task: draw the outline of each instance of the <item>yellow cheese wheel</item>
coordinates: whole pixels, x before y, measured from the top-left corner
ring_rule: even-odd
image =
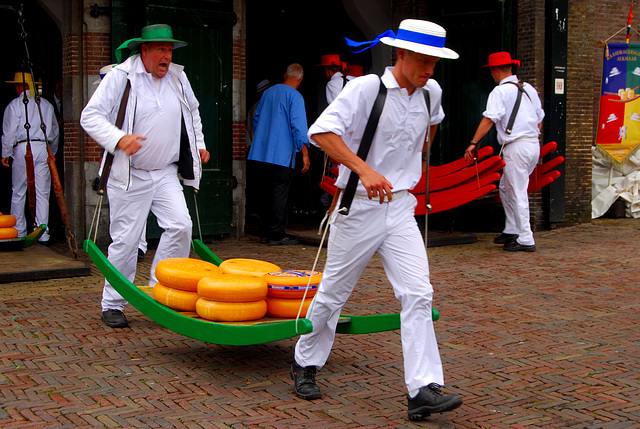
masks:
[[[270,297],[268,296],[266,300],[267,302],[267,315],[272,317],[287,318],[296,318],[300,309],[301,299],[282,298]],[[305,317],[313,298],[306,298],[304,302],[302,310],[300,314],[301,317]]]
[[[303,298],[308,284],[308,289],[306,295],[307,298],[312,297],[316,294],[322,275],[321,273],[316,271],[296,270],[282,270],[268,273],[263,277],[266,281],[268,285],[268,296],[284,298]]]
[[[267,283],[263,278],[239,274],[221,274],[221,275],[203,278],[199,281],[197,290],[199,295],[212,301],[231,302],[247,302],[260,300],[266,297],[268,289]]]
[[[16,218],[12,215],[0,215],[0,228],[5,228],[14,227],[16,224]]]
[[[157,282],[153,289],[153,295],[155,300],[170,308],[181,311],[187,311],[196,312],[196,303],[200,297],[196,292],[186,291],[169,287]]]
[[[221,273],[219,268],[214,264],[199,259],[187,258],[168,258],[159,262],[156,266],[155,272],[157,280],[166,286],[177,289],[196,292],[198,281],[205,277],[218,275]]]
[[[18,237],[18,231],[16,228],[10,227],[2,227],[4,228],[0,228],[0,239],[14,239]]]
[[[225,322],[234,322],[256,320],[264,317],[267,311],[267,304],[265,300],[261,300],[250,302],[218,302],[209,300],[201,297],[196,304],[196,311],[199,316],[207,320]]]
[[[233,259],[227,259],[220,264],[220,268],[224,274],[242,274],[255,276],[257,277],[261,277],[269,272],[282,270],[281,268],[274,264],[265,261],[250,259],[235,258]]]

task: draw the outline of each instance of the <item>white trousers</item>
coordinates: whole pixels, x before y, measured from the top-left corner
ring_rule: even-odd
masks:
[[[19,143],[14,149],[13,155],[12,172],[12,195],[10,213],[17,218],[15,227],[18,231],[18,236],[23,237],[27,235],[27,228],[25,216],[25,206],[27,195],[27,178],[26,165],[24,157],[26,152],[27,143]],[[37,225],[48,224],[49,212],[49,201],[51,185],[51,176],[47,160],[48,155],[45,142],[31,142],[30,145],[33,158],[36,195],[36,211],[35,220]],[[49,240],[49,229],[47,229],[40,238],[39,241],[45,241]]]
[[[354,199],[348,216],[337,214],[332,226],[328,243],[329,255],[320,286],[307,315],[313,325],[313,331],[301,337],[295,347],[295,361],[300,365],[321,367],[326,363],[334,341],[336,327],[341,310],[370,259],[377,251],[387,276],[401,305],[401,337],[404,360],[405,381],[409,393],[433,382],[444,385],[443,372],[432,320],[432,305],[433,289],[430,283],[428,261],[423,238],[417,226],[414,216],[416,201],[414,195],[408,194],[389,203],[380,204],[378,200]]]
[[[182,187],[177,176],[177,166],[173,163],[162,170],[147,171],[132,169],[131,181],[128,191],[112,185],[108,182],[107,188],[110,210],[110,233],[112,240],[108,250],[108,260],[128,279],[134,283],[136,271],[138,245],[150,211],[156,216],[159,226],[163,231],[151,267],[149,286],[156,285],[155,268],[158,262],[167,258],[189,256],[192,233],[192,223],[186,203]],[[101,305],[103,311],[109,309],[122,310],[128,302],[105,280]]]
[[[530,224],[529,199],[527,190],[529,183],[529,177],[538,162],[540,151],[538,139],[529,139],[527,140],[519,140],[506,144],[503,150],[503,157],[505,165],[499,187],[499,191],[506,217],[504,233],[509,234],[518,234],[518,243],[525,245],[531,245],[535,244]]]

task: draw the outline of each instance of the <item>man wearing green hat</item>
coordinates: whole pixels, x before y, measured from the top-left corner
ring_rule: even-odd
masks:
[[[110,233],[112,240],[108,253],[109,261],[132,282],[136,275],[137,245],[150,211],[154,213],[163,232],[152,264],[149,286],[156,284],[155,267],[160,260],[173,257],[188,257],[191,239],[192,223],[179,179],[189,186],[198,187],[202,172],[202,164],[207,163],[210,156],[205,146],[197,100],[182,66],[172,63],[172,50],[188,44],[173,38],[172,28],[164,23],[143,27],[141,37],[126,41],[115,52],[119,61],[123,49],[130,49],[134,54],[106,75],[82,112],[81,125],[92,138],[114,156],[107,185],[110,210]],[[127,303],[105,279],[102,302],[102,320],[110,327],[121,328],[129,325],[122,311]],[[115,123],[128,82],[130,87],[121,130]]]

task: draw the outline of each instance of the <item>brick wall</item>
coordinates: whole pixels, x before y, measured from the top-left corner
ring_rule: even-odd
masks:
[[[517,5],[517,21],[514,26],[516,45],[511,54],[521,61],[521,67],[516,70],[518,78],[531,84],[537,89],[540,99],[544,105],[544,78],[545,14],[545,0],[520,0]],[[542,190],[529,195],[530,205],[530,219],[534,231],[545,229],[547,225],[547,218],[543,206]],[[542,140],[543,144],[548,142]]]
[[[110,33],[102,32],[88,32],[84,34],[83,46],[84,44],[83,68],[84,74],[87,79],[87,85],[93,85],[93,81],[99,74],[100,68],[111,62],[111,37]],[[85,162],[100,162],[103,150],[94,140],[87,136],[87,141],[85,145]]]
[[[600,74],[601,62],[596,60],[601,51],[596,47],[597,39],[596,32],[610,25],[613,16],[608,16],[611,12],[608,2],[593,0],[569,1],[568,26],[568,69],[566,90],[567,94],[567,130],[566,137],[567,143],[565,173],[566,188],[565,193],[566,213],[565,220],[566,224],[589,222],[591,215],[591,147],[595,138],[594,132],[595,128],[594,119],[597,115],[598,103],[594,102],[600,83]],[[595,12],[600,9],[600,16],[596,19]],[[626,23],[626,13],[624,19]]]
[[[246,119],[246,109],[241,109],[242,113],[238,118],[234,114],[233,126],[233,157],[234,161],[242,161],[246,159]],[[242,39],[235,39],[233,43],[233,80],[246,86],[246,40]]]
[[[81,133],[80,130],[79,119],[75,118],[71,119],[73,115],[68,114],[65,108],[65,116],[63,120],[64,136],[64,150],[65,162],[80,162],[81,155],[78,147]],[[79,75],[79,66],[82,56],[77,47],[81,36],[76,34],[67,34],[62,43],[63,55],[63,67],[62,76],[67,78],[67,82],[69,82],[68,77]],[[70,105],[69,100],[65,100],[65,105]]]

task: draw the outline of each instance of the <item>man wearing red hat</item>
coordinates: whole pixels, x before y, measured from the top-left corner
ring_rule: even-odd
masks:
[[[539,137],[544,114],[536,89],[528,83],[520,83],[512,71],[513,64],[520,66],[520,61],[512,59],[509,52],[497,52],[489,56],[488,64],[484,67],[490,67],[491,75],[498,86],[489,94],[486,110],[469,146],[465,152],[465,160],[472,161],[476,155],[478,144],[495,123],[503,158],[506,163],[500,183],[499,191],[506,217],[504,230],[501,235],[493,239],[496,244],[504,244],[504,250],[532,252],[536,249],[529,218],[528,184],[530,175],[535,167],[540,153]]]
[[[326,95],[327,103],[330,104],[338,95],[346,83],[345,75],[342,73],[346,67],[344,62],[341,61],[339,55],[333,54],[330,54],[321,56],[321,63],[316,66],[323,67],[324,76],[327,80],[326,91]]]

